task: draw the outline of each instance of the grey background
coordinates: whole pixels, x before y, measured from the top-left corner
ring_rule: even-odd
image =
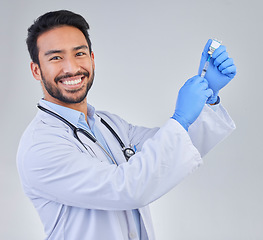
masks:
[[[0,239],[13,240],[17,239],[28,240],[43,239],[44,235],[42,225],[34,208],[21,189],[15,163],[16,151],[20,136],[37,111],[35,105],[42,96],[40,84],[31,75],[29,65],[30,61],[25,44],[26,30],[39,15],[51,10],[68,9],[82,14],[91,25],[91,37],[95,54],[96,68],[95,84],[88,97],[89,102],[98,109],[105,110],[118,114],[131,123],[152,127],[163,125],[173,112],[178,90],[187,79],[197,74],[200,56],[207,39],[213,37],[223,40],[231,57],[235,60],[238,70],[237,76],[220,94],[223,104],[236,122],[237,130],[204,158],[205,164],[171,191],[151,205],[152,215],[157,239],[204,240],[256,240],[263,239],[263,194],[261,142],[262,126],[262,38],[262,0],[241,1],[227,0],[216,1],[208,0],[193,1],[161,0],[141,0],[77,1],[47,0],[43,1],[1,0],[0,5],[0,62],[1,84],[0,90],[1,110],[1,120],[0,215]]]

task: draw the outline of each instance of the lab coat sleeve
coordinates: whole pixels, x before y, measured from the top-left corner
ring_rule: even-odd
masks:
[[[164,195],[198,167],[202,162],[199,152],[193,145],[189,136],[179,123],[171,118],[164,126],[160,128],[154,136],[145,141],[140,152],[131,157],[129,161],[117,166],[108,162],[90,156],[88,152],[82,152],[76,146],[72,133],[67,133],[65,129],[56,127],[53,129],[48,126],[42,125],[31,133],[24,136],[20,145],[18,153],[18,166],[21,177],[23,179],[25,191],[32,196],[45,198],[50,201],[58,202],[66,205],[89,209],[112,210],[123,210],[136,209],[144,206]],[[26,141],[27,148],[23,146]],[[28,144],[31,140],[33,144]]]
[[[159,127],[151,128],[144,127],[140,126],[135,126],[127,122],[118,116],[105,111],[101,112],[98,112],[99,116],[100,116],[109,123],[118,134],[121,138],[126,144],[127,147],[130,143],[131,145],[136,147],[137,151],[141,150],[142,146],[146,140],[154,136],[154,135],[159,129]],[[121,127],[122,131],[119,131]]]
[[[189,128],[188,132],[193,144],[199,151],[202,157],[206,155],[210,150],[232,133],[232,131],[236,128],[234,123],[224,107],[220,104],[215,106],[211,106],[205,105],[205,106],[200,115],[197,119]]]
[[[209,105],[205,105],[200,115],[197,119],[189,128],[188,133],[193,144],[198,150],[202,157],[206,155],[209,151],[222,141],[233,132],[235,128],[235,124],[222,104],[219,104],[214,106]],[[124,136],[120,131],[121,138],[124,139],[129,136],[127,143],[131,143],[136,146],[137,150],[140,151],[143,144],[146,140],[154,135],[158,130],[158,128],[148,128],[136,126],[129,124],[125,121],[117,116],[105,112],[100,114],[114,125],[115,129],[118,133],[118,125],[122,125],[126,130]]]

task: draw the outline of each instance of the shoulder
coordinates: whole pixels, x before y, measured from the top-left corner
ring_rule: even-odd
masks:
[[[32,146],[35,146],[41,144],[39,143],[47,142],[58,141],[58,139],[65,138],[65,137],[70,131],[69,127],[57,119],[53,117],[46,114],[39,110],[36,115],[32,120],[23,133],[20,140],[19,144],[19,148],[28,149],[32,148]],[[56,138],[53,137],[56,136]]]
[[[106,121],[107,123],[111,125],[115,125],[119,127],[121,126],[119,125],[122,125],[126,127],[128,127],[129,123],[128,123],[123,119],[119,116],[115,114],[113,114],[107,111],[96,111],[96,113],[95,114]]]

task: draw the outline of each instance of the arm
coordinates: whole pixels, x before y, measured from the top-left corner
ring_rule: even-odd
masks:
[[[189,128],[189,134],[193,143],[199,151],[202,157],[209,151],[218,143],[228,136],[235,128],[235,124],[221,104],[213,105],[207,104],[204,108],[200,115],[197,119]],[[232,58],[229,58],[228,54],[225,46],[222,45],[214,51],[207,71],[205,77],[208,82],[208,86],[213,90],[213,95],[208,99],[207,103],[214,103],[217,99],[220,90],[226,86],[234,77],[236,74],[236,67],[234,63]],[[201,74],[204,65],[208,57],[208,50],[210,45],[212,41],[210,39],[205,46],[202,54],[198,73]]]
[[[192,143],[187,132],[176,120],[170,119],[163,127],[159,129],[153,137],[145,141],[140,152],[131,157],[129,161],[117,166],[109,163],[104,155],[90,145],[90,152],[84,151],[82,145],[72,136],[72,131],[61,122],[48,115],[44,121],[40,114],[26,132],[19,147],[18,158],[19,171],[23,178],[25,187],[35,196],[67,205],[90,209],[113,210],[133,209],[143,207],[166,193],[200,165],[202,161],[199,153]],[[200,113],[211,91],[207,90],[207,81],[197,76],[188,80],[178,95],[178,102],[175,112],[185,123],[185,119],[193,122]],[[189,99],[194,99],[195,104],[188,108]],[[112,147],[110,151],[119,151],[119,148]],[[121,132],[126,131],[123,126]]]
[[[114,114],[112,114],[108,112],[102,111],[104,112],[98,112],[98,115],[108,122],[113,129],[117,132],[121,139],[125,142],[127,146],[131,143],[132,145],[136,147],[137,151],[141,151],[142,146],[146,140],[154,136],[155,134],[159,129],[159,127],[152,128],[148,128],[139,126],[135,126],[131,124],[130,124],[118,116]]]
[[[26,137],[23,141],[32,141],[31,145],[28,149],[24,149],[22,142],[18,159],[20,171],[26,180],[26,184],[33,192],[37,196],[67,205],[90,209],[113,210],[133,209],[141,207],[148,204],[166,193],[200,165],[202,161],[198,152],[192,144],[188,135],[184,129],[174,120],[170,119],[154,136],[146,141],[143,146],[141,151],[133,156],[130,161],[117,166],[113,165],[91,156],[87,153],[82,152],[77,148],[72,134],[61,128],[40,125],[39,131],[36,129],[30,138]]]
[[[202,157],[208,153],[209,151],[233,132],[235,128],[235,124],[224,108],[220,103],[219,105],[213,106],[206,105],[200,115],[197,119],[189,128],[188,132],[191,139],[194,145],[200,153]]]

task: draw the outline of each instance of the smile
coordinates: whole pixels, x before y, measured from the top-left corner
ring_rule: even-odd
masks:
[[[68,85],[74,85],[78,84],[82,81],[81,78],[77,80],[65,81],[64,80],[63,84]]]
[[[78,86],[80,83],[81,85],[81,83],[85,77],[86,76],[75,76],[77,77],[67,78],[60,80],[60,82],[64,85],[73,87],[74,86]]]

